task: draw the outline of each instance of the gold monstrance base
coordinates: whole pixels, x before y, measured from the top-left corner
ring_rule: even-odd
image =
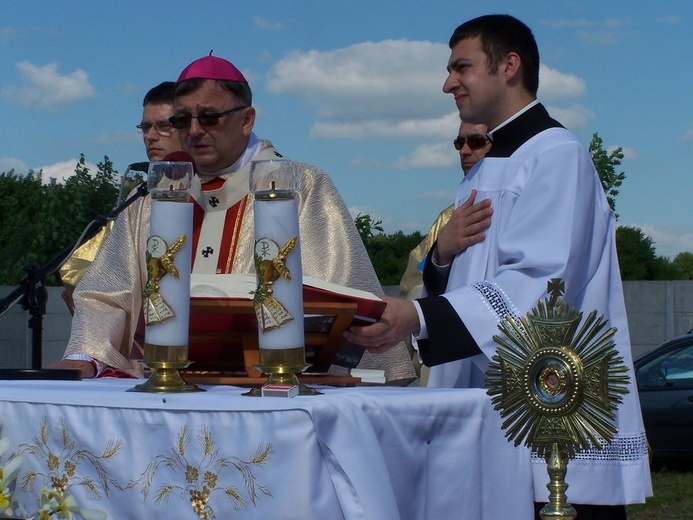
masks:
[[[565,482],[565,477],[567,470],[567,466],[569,459],[566,451],[561,448],[558,442],[554,442],[545,454],[545,458],[550,481],[547,485],[549,492],[549,501],[541,510],[539,514],[542,520],[573,520],[577,518],[577,512],[567,500],[566,491],[568,486]]]
[[[260,364],[255,366],[261,373],[269,375],[267,381],[262,385],[255,387],[241,395],[260,397],[262,396],[262,388],[267,385],[281,384],[282,385],[296,385],[299,389],[299,395],[323,395],[319,391],[300,382],[297,376],[310,366],[306,364],[305,353],[305,347],[297,347],[299,348],[277,349],[273,349],[259,348]]]
[[[185,393],[206,391],[198,386],[188,384],[181,376],[179,370],[186,368],[192,363],[188,359],[188,347],[154,345],[145,343],[144,350],[144,366],[151,369],[152,373],[147,381],[127,390],[134,392],[163,393]]]

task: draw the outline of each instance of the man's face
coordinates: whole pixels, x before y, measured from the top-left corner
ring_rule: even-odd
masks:
[[[193,116],[189,127],[178,129],[183,150],[191,155],[197,167],[201,172],[214,173],[231,166],[245,150],[254,122],[254,107],[248,107],[219,118],[218,123],[208,126],[201,126],[196,116],[201,115],[219,113],[235,108],[241,105],[234,95],[214,80],[206,80],[198,89],[188,94],[176,97],[174,103],[174,115],[178,117]]]
[[[172,105],[166,104],[148,104],[143,107],[142,124],[143,130],[143,139],[145,146],[147,155],[150,161],[158,161],[162,160],[170,153],[181,150],[180,140],[177,130],[170,126],[168,120],[173,114],[173,109]]]
[[[485,124],[492,129],[505,119],[501,117],[505,100],[505,81],[501,72],[503,64],[499,67],[499,72],[495,74],[490,74],[487,65],[487,57],[482,49],[479,37],[463,39],[452,49],[448,65],[449,74],[443,86],[443,91],[454,95],[461,119],[471,123]]]
[[[476,163],[484,157],[491,147],[491,142],[487,137],[487,126],[480,124],[474,124],[462,122],[459,129],[458,136],[458,143],[465,142],[458,151],[460,157],[461,167],[466,175]],[[477,146],[483,142],[482,148]]]

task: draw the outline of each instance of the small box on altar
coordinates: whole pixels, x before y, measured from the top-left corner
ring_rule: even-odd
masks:
[[[267,384],[262,386],[261,391],[262,397],[296,397],[299,393],[299,386],[292,384]]]

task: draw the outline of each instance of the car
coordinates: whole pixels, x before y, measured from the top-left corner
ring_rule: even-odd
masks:
[[[635,360],[634,365],[644,424],[653,459],[657,461],[668,460],[693,461],[693,329],[686,334],[673,338]]]

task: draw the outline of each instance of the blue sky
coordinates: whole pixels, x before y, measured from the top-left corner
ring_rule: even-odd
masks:
[[[693,251],[693,119],[691,52],[693,48],[693,2],[681,0],[662,2],[541,0],[523,3],[476,0],[405,2],[391,0],[334,2],[319,0],[265,2],[208,0],[203,2],[120,0],[116,2],[36,0],[4,3],[0,26],[0,171],[44,168],[44,178],[70,175],[81,153],[94,165],[107,155],[121,173],[129,163],[147,159],[135,126],[141,119],[141,100],[148,89],[164,80],[174,80],[187,64],[211,51],[237,65],[250,81],[258,114],[255,131],[287,156],[319,166],[330,174],[353,214],[368,213],[383,222],[386,231],[425,232],[440,210],[452,202],[461,175],[458,158],[452,144],[459,122],[452,97],[441,92],[449,51],[447,41],[455,27],[469,18],[488,13],[509,13],[525,21],[536,34],[542,61],[539,96],[553,116],[578,135],[586,147],[596,131],[609,149],[620,145],[627,156],[619,169],[627,174],[616,204],[620,224],[637,226],[654,240],[657,254],[671,258],[681,251]]]

